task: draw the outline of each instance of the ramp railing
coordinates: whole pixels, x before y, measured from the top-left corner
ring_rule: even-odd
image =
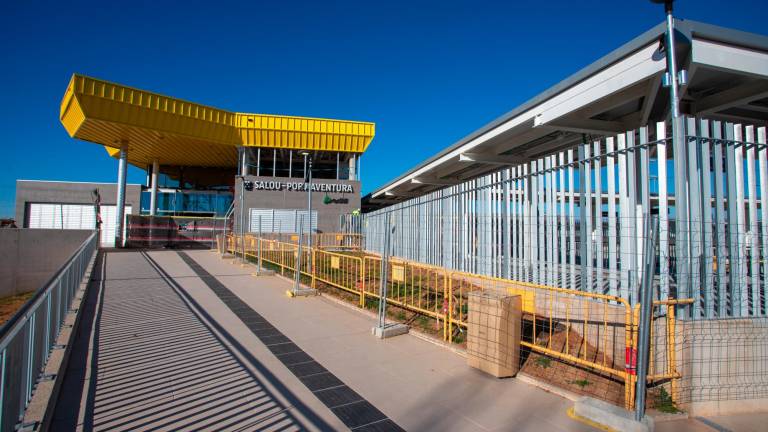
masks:
[[[53,276],[0,330],[0,431],[13,431],[19,429],[26,408],[31,400],[57,338],[64,324],[64,321],[90,262],[99,245],[98,231],[95,231],[81,244],[77,250]]]

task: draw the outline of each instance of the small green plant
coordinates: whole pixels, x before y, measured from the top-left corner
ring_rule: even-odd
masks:
[[[580,379],[578,380],[573,380],[571,383],[580,387],[582,390],[587,386],[591,384],[588,380],[584,379]]]
[[[395,319],[397,319],[399,321],[403,321],[406,319],[406,315],[404,311],[400,310],[395,313]]]
[[[425,316],[422,315],[417,318],[417,324],[422,328],[428,328],[429,322],[429,318]]]
[[[535,361],[535,365],[542,368],[547,369],[552,366],[551,365],[551,359],[547,357],[538,356]]]
[[[659,391],[656,396],[654,403],[656,409],[661,412],[674,414],[680,412],[676,405],[671,396],[664,387],[660,387]]]

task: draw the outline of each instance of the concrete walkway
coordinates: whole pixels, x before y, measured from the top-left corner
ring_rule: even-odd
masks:
[[[318,416],[320,404],[305,406],[303,400],[312,400],[306,395],[297,396],[276,376],[216,323],[210,320],[162,278],[150,262],[139,252],[111,252],[102,255],[83,311],[84,315],[52,424],[54,431],[79,430],[232,430],[325,430],[343,428],[333,415]]]
[[[463,356],[411,335],[381,341],[370,335],[373,318],[324,297],[290,299],[284,295],[291,283],[277,277],[252,277],[253,267],[242,268],[207,251],[108,252],[105,270],[86,303],[84,320],[57,409],[54,430],[199,430],[348,430],[473,431],[588,431],[595,430],[566,416],[572,402],[515,379],[497,380],[467,367]],[[326,389],[320,387],[310,378],[323,375],[336,379],[329,390],[348,386],[348,401],[329,402]],[[699,420],[660,423],[656,430],[716,430]],[[270,338],[294,349],[286,355],[295,355],[298,348],[309,360],[291,364]],[[735,426],[742,430],[761,423],[764,416]],[[712,419],[728,429],[737,418]],[[303,371],[299,364],[311,364],[317,371]],[[360,410],[344,407],[366,407],[362,415]],[[200,277],[201,269],[212,276]]]

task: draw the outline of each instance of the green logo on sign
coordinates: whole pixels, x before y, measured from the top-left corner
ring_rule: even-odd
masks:
[[[337,199],[331,198],[327,193],[323,199],[323,203],[327,205],[330,204],[346,204],[350,201],[346,198],[335,198]]]

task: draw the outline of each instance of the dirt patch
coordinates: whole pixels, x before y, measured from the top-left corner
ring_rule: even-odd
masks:
[[[521,372],[574,393],[594,397],[623,407],[625,400],[624,381],[607,373],[597,370],[562,361],[557,358],[543,355],[524,346],[521,355]],[[567,326],[560,324],[555,324],[551,330],[551,339],[549,328],[537,326],[537,336],[534,344],[559,353],[571,355],[586,361],[604,364],[609,367],[614,362],[609,356],[605,355],[590,344],[585,342],[580,334]],[[524,320],[527,328],[523,333],[527,342],[531,342],[531,321]]]
[[[442,340],[443,336],[443,322],[429,316],[415,312],[392,303],[387,303],[387,320],[404,323],[438,340]],[[339,288],[316,279],[315,284],[316,289],[321,293],[339,299],[356,306],[360,306],[360,295]],[[366,296],[364,305],[365,309],[376,312],[379,306],[379,299]]]
[[[24,293],[8,297],[0,298],[0,325],[5,324],[27,301],[34,295],[34,291],[30,292]]]

